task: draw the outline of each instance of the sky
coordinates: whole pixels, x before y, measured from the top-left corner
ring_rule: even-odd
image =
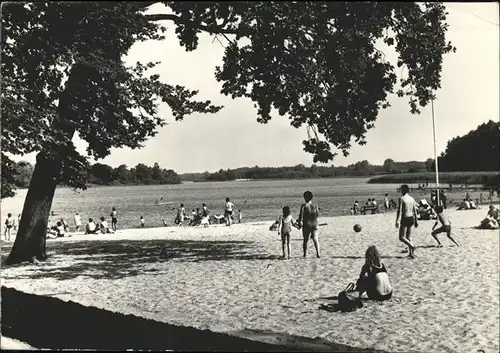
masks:
[[[205,34],[201,34],[198,50],[187,52],[179,46],[172,23],[166,22],[167,29],[166,40],[159,42],[145,42],[134,45],[125,59],[127,63],[161,61],[156,69],[166,83],[185,85],[188,89],[199,89],[198,100],[210,99],[214,104],[225,106],[218,114],[192,114],[179,123],[174,120],[167,105],[163,104],[159,108],[160,115],[169,124],[158,129],[158,134],[146,142],[142,149],[132,150],[128,148],[112,149],[110,155],[99,162],[115,167],[124,163],[130,168],[141,162],[151,166],[157,161],[162,168],[173,169],[178,173],[200,172],[247,166],[289,166],[302,163],[309,167],[313,162],[313,156],[304,152],[302,142],[308,136],[305,127],[297,129],[291,126],[288,119],[275,114],[269,124],[259,124],[253,102],[244,98],[231,99],[220,93],[221,85],[215,80],[214,73],[215,67],[221,64],[224,49],[221,44]],[[487,120],[499,121],[499,8],[497,3],[446,3],[449,27],[447,37],[458,50],[444,57],[441,88],[434,103],[437,155],[444,151],[447,143],[451,138],[465,134]],[[392,106],[380,112],[374,128],[366,134],[367,145],[361,146],[353,143],[349,156],[344,158],[341,152],[331,164],[338,166],[366,160],[373,164],[382,164],[388,157],[396,161],[425,160],[434,156],[431,106],[424,108],[419,116],[410,114],[407,99],[394,96],[389,99]],[[85,142],[77,138],[74,141],[81,153],[85,153]],[[34,154],[14,158],[35,163]],[[380,48],[386,52],[390,61],[395,63],[395,54]],[[153,6],[151,13],[161,12],[162,8]]]

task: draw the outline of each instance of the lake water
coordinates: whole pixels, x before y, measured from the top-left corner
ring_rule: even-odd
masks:
[[[140,216],[144,216],[147,227],[161,226],[161,217],[165,218],[168,224],[172,224],[175,214],[172,208],[184,203],[187,213],[190,213],[191,209],[200,207],[204,201],[211,210],[211,214],[222,214],[226,196],[230,197],[237,209],[242,209],[243,222],[277,219],[283,206],[289,206],[292,210],[292,215],[297,218],[304,191],[309,190],[314,194],[314,201],[320,206],[320,216],[336,216],[349,214],[349,209],[356,199],[362,204],[369,198],[375,197],[378,203],[382,203],[385,192],[389,193],[390,199],[399,197],[396,184],[366,184],[368,178],[329,178],[331,179],[275,180],[187,183],[175,185],[93,187],[86,190],[77,192],[66,188],[57,188],[52,208],[58,216],[67,220],[72,229],[74,212],[80,212],[84,225],[89,217],[96,219],[104,215],[109,221],[109,215],[113,206],[118,210],[118,228],[133,228],[139,225]],[[16,197],[2,200],[1,213],[4,218],[9,211],[15,215],[21,212],[27,190],[18,190]],[[156,206],[155,201],[161,197],[166,204]],[[413,195],[418,199],[420,195]]]
[[[72,227],[74,213],[79,212],[84,222],[90,217],[96,219],[102,216],[108,218],[113,206],[117,208],[119,229],[138,227],[140,216],[144,216],[147,226],[153,227],[161,225],[161,217],[165,218],[168,224],[172,223],[176,212],[171,209],[183,203],[188,213],[194,208],[200,207],[204,201],[213,214],[222,214],[226,196],[230,197],[237,209],[242,209],[243,222],[276,219],[280,214],[282,206],[290,206],[295,217],[303,200],[302,196],[304,191],[309,190],[313,192],[315,201],[321,209],[321,216],[335,216],[348,214],[354,200],[364,201],[374,196],[380,203],[386,191],[394,198],[397,194],[395,185],[366,184],[367,178],[333,178],[331,179],[283,180],[271,180],[191,183],[173,185],[92,187],[84,191],[75,192],[66,188],[57,188],[52,208],[58,216],[67,219]],[[2,200],[2,217],[10,212],[16,215],[21,212],[27,190],[18,190],[16,197]],[[156,206],[155,201],[161,197],[166,204]]]

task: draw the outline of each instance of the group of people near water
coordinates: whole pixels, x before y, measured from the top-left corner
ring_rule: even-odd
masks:
[[[174,223],[179,226],[183,225],[185,220],[189,220],[188,226],[195,226],[200,225],[207,228],[211,224],[226,224],[226,226],[232,226],[233,221],[242,222],[242,211],[240,208],[236,214],[235,210],[235,206],[231,201],[229,197],[226,196],[223,215],[210,215],[210,210],[204,202],[201,208],[192,209],[190,217],[187,214],[183,203],[177,208],[173,208],[176,212]],[[162,222],[165,227],[167,223],[163,217]]]
[[[110,214],[111,222],[111,227],[104,216],[99,217],[99,222],[96,223],[93,218],[89,218],[87,223],[85,226],[85,234],[112,234],[116,232],[118,220],[117,215],[117,210],[113,206]],[[54,222],[52,219],[56,216],[53,210],[50,214],[48,222],[47,233],[47,238],[70,237],[72,234],[66,221],[62,218],[58,221]],[[75,226],[75,232],[79,232],[82,227],[82,220],[79,212],[76,212],[73,218]]]
[[[365,206],[361,206],[357,199],[352,206],[349,211],[351,215],[364,214],[369,210],[373,214],[379,212],[379,205],[375,198],[368,198],[364,205]],[[383,206],[386,211],[396,208],[396,203],[394,199],[389,199],[388,195],[386,192],[383,202]]]

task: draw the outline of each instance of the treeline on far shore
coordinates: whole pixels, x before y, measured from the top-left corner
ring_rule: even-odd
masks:
[[[441,185],[448,184],[453,184],[482,185],[488,187],[500,187],[500,171],[482,171],[477,172],[439,172],[439,181]],[[436,179],[436,174],[433,172],[422,172],[420,173],[411,173],[391,174],[375,176],[369,179],[368,183],[386,184],[384,183],[404,184],[435,183]]]
[[[395,171],[409,173],[432,171],[434,162],[431,158],[424,162],[418,161],[396,162],[391,159],[387,159],[383,165],[372,165],[366,160],[361,161],[345,166],[318,166],[314,164],[307,168],[304,164],[299,164],[295,166],[271,167],[261,167],[257,166],[223,170],[213,173],[206,172],[202,173],[196,173],[180,174],[181,181],[192,181],[196,182],[215,181],[228,181],[240,179],[297,179],[320,178],[345,177],[366,177]]]

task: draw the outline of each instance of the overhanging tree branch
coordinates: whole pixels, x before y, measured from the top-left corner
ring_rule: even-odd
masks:
[[[251,33],[240,28],[224,28],[224,26],[214,25],[208,25],[198,24],[197,28],[211,34],[237,34],[241,36]],[[146,19],[150,21],[159,21],[166,20],[175,22],[176,24],[193,25],[193,23],[189,22],[183,21],[181,17],[173,14],[155,14],[151,15],[145,15]],[[225,25],[225,23],[222,24]]]

